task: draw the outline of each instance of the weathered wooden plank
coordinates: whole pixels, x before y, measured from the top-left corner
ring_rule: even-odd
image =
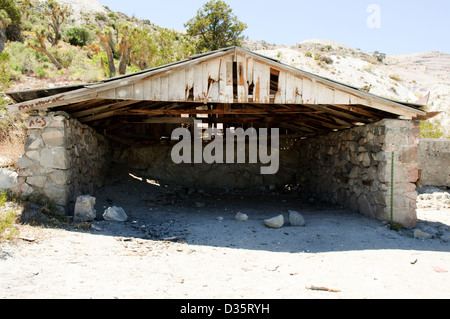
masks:
[[[225,59],[223,59],[226,63],[226,70],[225,74],[226,78],[226,86],[232,86],[233,84],[233,61],[223,58]],[[223,74],[221,71],[221,79]]]
[[[330,87],[323,85],[318,85],[317,102],[317,104],[333,104],[334,102],[334,89]]]
[[[160,77],[161,83],[159,95],[159,100],[162,101],[168,101],[169,99],[169,75],[167,74],[165,74]]]
[[[115,99],[116,97],[116,90],[114,89],[110,89],[108,90],[104,90],[106,91],[99,92],[98,96],[99,98],[110,99]]]
[[[215,109],[192,109],[194,108],[186,109],[152,109],[148,110],[144,109],[127,110],[124,114],[129,115],[140,115],[144,114],[149,115],[174,115],[189,114],[196,115],[201,114],[205,115],[226,114],[232,115],[249,114],[270,115],[277,114],[310,114],[311,112],[302,107],[294,107],[283,109],[278,109],[274,110],[270,105],[265,108],[234,109],[229,107],[229,104],[223,104],[223,107]]]
[[[209,102],[215,102],[219,101],[219,87],[220,71],[222,59],[217,59],[216,60],[208,61],[206,64],[206,78],[208,83],[207,85],[208,89],[207,100]]]
[[[286,79],[286,104],[302,104],[303,100],[303,79],[297,77],[291,74],[287,74]]]
[[[120,114],[122,108],[126,108],[128,109],[130,105],[131,105],[137,102],[136,101],[130,100],[121,102],[109,105],[108,108],[104,108],[101,110],[96,110],[96,114],[92,114],[92,113],[88,116],[79,117],[79,120],[83,123],[91,122],[97,120],[109,117],[118,114]],[[104,111],[106,112],[101,112]]]
[[[288,104],[294,104],[295,102],[295,98],[293,82],[292,80],[294,76],[292,74],[288,73],[286,73],[286,90],[285,103]]]
[[[204,94],[206,93],[203,89],[203,64],[199,64],[199,65],[194,66],[194,78],[193,82],[194,94],[194,101],[197,102],[202,102],[204,98]]]
[[[186,81],[185,77],[186,73],[185,69],[181,69],[181,70],[172,71],[169,75],[168,80],[168,101],[185,101],[186,93],[185,95]]]
[[[246,65],[247,81],[249,89],[248,90],[248,102],[253,102],[255,99],[255,85],[253,76],[254,62],[253,58],[249,57],[246,57]]]
[[[350,97],[348,93],[340,90],[335,90],[333,103],[329,103],[332,104],[348,104],[350,100]]]
[[[194,89],[193,91],[194,85],[194,68],[192,67],[190,67],[185,70],[186,74],[185,75],[185,101],[194,101]]]
[[[253,72],[254,84],[255,82],[254,102],[259,103],[269,103],[270,99],[270,67],[264,64],[254,61]]]
[[[222,57],[222,61],[220,65],[219,84],[219,101],[222,103],[233,103],[233,56],[228,56],[223,58]]]
[[[140,81],[140,82],[135,83],[133,88],[134,90],[134,94],[133,99],[136,100],[144,100],[144,82]]]
[[[134,84],[130,84],[125,86],[116,88],[115,91],[115,98],[118,99],[134,99]]]
[[[152,92],[153,100],[156,101],[161,101],[161,95],[160,97],[161,87],[161,78],[159,77],[153,77],[155,78],[151,78],[152,86]]]
[[[109,105],[104,105],[99,107],[91,108],[87,110],[79,111],[80,112],[71,113],[72,117],[79,118],[87,116],[91,116],[102,113],[102,112],[106,112],[118,109],[129,106],[136,103],[136,101],[122,101],[122,102],[107,104]]]
[[[150,117],[140,122],[126,121],[124,122],[126,123],[137,124],[141,124],[145,123],[150,124],[174,124],[189,123],[193,123],[195,119],[196,118],[190,117]]]
[[[238,55],[237,58],[237,69],[238,75],[237,73],[238,81],[238,103],[247,103],[248,101],[248,80],[247,75],[246,60],[245,56]]]
[[[314,83],[310,79],[304,78],[303,81],[302,103],[303,104],[314,104],[315,99],[314,92]]]
[[[298,77],[294,77],[293,79],[295,90],[294,88],[295,100],[295,104],[301,104],[303,99],[303,79]]]
[[[151,79],[147,79],[143,81],[143,88],[144,92],[143,95],[143,99],[149,101],[153,100],[152,89],[152,83]]]

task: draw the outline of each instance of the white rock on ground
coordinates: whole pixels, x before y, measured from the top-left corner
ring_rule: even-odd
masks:
[[[14,188],[17,184],[17,182],[18,174],[15,172],[9,169],[4,168],[0,168],[0,190],[3,189],[10,189]]]
[[[414,238],[419,239],[429,239],[433,238],[433,236],[429,234],[418,229],[415,229],[413,235],[414,233]]]
[[[298,212],[289,210],[289,221],[291,226],[304,226],[306,225],[304,217],[299,213]]]
[[[249,217],[247,216],[249,215],[245,214],[238,212],[235,217],[236,220],[239,221],[247,221]]]
[[[283,215],[279,215],[279,216],[270,219],[266,219],[264,222],[265,225],[270,228],[279,228],[283,227],[284,223],[284,219]]]
[[[107,209],[106,209],[103,215],[103,218],[108,221],[112,221],[123,222],[127,221],[128,217],[123,208],[114,206]]]
[[[76,201],[74,212],[74,221],[77,222],[86,222],[93,221],[96,217],[96,210],[94,209],[96,201],[95,197],[89,196],[90,195],[86,195],[84,196],[79,196]]]

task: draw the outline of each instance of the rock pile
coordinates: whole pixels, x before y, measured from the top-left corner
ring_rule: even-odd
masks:
[[[419,189],[419,194],[417,202],[418,208],[427,209],[450,209],[450,191],[445,191],[435,187],[425,186]]]
[[[289,210],[289,224],[292,226],[304,226],[306,225],[304,217],[299,213],[295,211]],[[284,216],[281,213],[281,215],[268,219],[265,220],[264,223],[267,227],[272,228],[279,229],[277,228],[282,228],[285,224]]]

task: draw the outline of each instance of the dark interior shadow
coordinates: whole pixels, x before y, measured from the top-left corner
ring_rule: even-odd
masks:
[[[201,245],[239,249],[260,250],[276,252],[306,253],[388,249],[388,250],[450,251],[450,244],[437,238],[424,240],[413,238],[411,230],[393,231],[387,224],[353,212],[347,209],[318,202],[309,197],[307,201],[298,191],[288,191],[283,187],[272,190],[260,189],[244,192],[224,189],[215,191],[168,185],[130,173],[126,176],[121,175],[111,176],[105,187],[95,191],[97,213],[96,230],[89,230],[94,234],[116,236],[132,239],[163,241],[173,241],[184,242],[191,245]],[[129,217],[127,222],[114,222],[102,220],[103,210],[112,206],[122,207]],[[306,227],[289,226],[289,209],[302,213],[306,221]],[[264,220],[283,214],[286,224],[281,229],[270,229],[264,225]],[[239,212],[249,215],[248,221],[237,221],[234,216]],[[449,227],[450,225],[436,223],[433,227]]]

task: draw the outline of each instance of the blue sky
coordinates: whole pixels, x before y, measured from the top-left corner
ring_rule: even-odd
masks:
[[[320,0],[297,1],[289,0],[225,0],[240,20],[249,26],[244,35],[253,40],[264,40],[270,43],[288,45],[293,45],[307,39],[323,39],[332,40],[368,52],[378,51],[390,54],[404,54],[429,51],[438,51],[450,53],[450,0]],[[108,6],[111,10],[146,19],[159,26],[184,31],[184,24],[209,0],[125,0],[98,0],[102,4]]]

